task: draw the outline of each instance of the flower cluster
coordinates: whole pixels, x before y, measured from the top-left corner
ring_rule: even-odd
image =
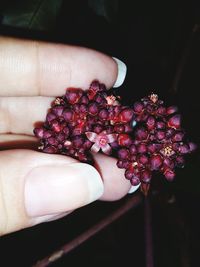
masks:
[[[173,180],[175,175],[175,167],[184,167],[184,155],[192,152],[195,148],[194,144],[186,141],[184,130],[181,127],[181,118],[175,106],[165,107],[156,94],[151,94],[140,101],[135,103],[132,107],[124,106],[119,102],[119,97],[109,94],[104,85],[94,80],[86,92],[78,88],[68,88],[65,95],[55,99],[42,127],[34,129],[34,133],[40,140],[40,149],[44,152],[61,154],[73,157],[83,162],[92,163],[92,159],[91,152],[96,153],[100,151],[108,155],[112,155],[117,157],[117,167],[125,169],[125,177],[130,180],[132,185],[137,185],[141,183],[141,188],[144,193],[147,193],[152,176],[152,172],[157,171],[161,172],[165,177],[169,181]]]
[[[148,189],[152,176],[152,171],[158,171],[162,173],[168,181],[172,181],[175,176],[175,167],[184,167],[184,155],[189,153],[195,150],[195,144],[191,142],[187,142],[185,139],[185,133],[183,129],[181,129],[181,116],[177,112],[177,107],[173,106],[167,107],[163,106],[163,101],[159,100],[157,95],[153,93],[133,105],[134,117],[133,115],[132,125],[135,126],[134,136],[131,144],[123,147],[118,150],[118,160],[117,164],[119,168],[126,168],[125,177],[131,181],[132,185],[137,185],[141,182],[141,188],[145,193]]]

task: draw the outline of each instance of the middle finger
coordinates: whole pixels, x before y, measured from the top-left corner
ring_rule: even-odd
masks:
[[[52,97],[43,97],[39,96],[37,97],[0,97],[0,134],[8,133],[19,134],[33,135],[33,130],[35,127],[35,123],[40,121],[44,121],[46,116],[47,111],[51,104],[54,98]]]

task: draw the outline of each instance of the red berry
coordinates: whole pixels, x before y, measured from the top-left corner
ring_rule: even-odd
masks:
[[[126,123],[131,121],[133,117],[133,110],[129,108],[125,108],[127,109],[122,110],[119,115],[119,121],[122,123]]]
[[[133,171],[128,169],[128,170],[125,171],[125,175],[126,179],[131,180],[132,179],[134,175]]]
[[[123,148],[118,151],[118,155],[119,159],[128,159],[129,155],[129,150],[125,148]]]
[[[100,119],[105,120],[107,119],[109,115],[107,109],[101,109],[98,115]]]
[[[76,148],[80,148],[83,144],[84,143],[84,139],[82,137],[78,136],[76,137],[74,137],[72,141],[72,145]]]
[[[60,123],[56,120],[53,120],[51,123],[51,127],[54,132],[59,133],[63,128],[61,124],[58,124]]]
[[[165,129],[166,128],[166,124],[162,121],[158,121],[156,124],[156,128],[159,129]]]
[[[172,138],[173,141],[176,142],[181,142],[183,140],[184,134],[183,132],[179,132],[175,134],[174,135]]]
[[[130,162],[129,160],[123,160],[123,167],[124,169],[128,169],[129,168],[131,163]]]
[[[69,155],[76,157],[76,149],[75,149],[72,147],[70,147],[69,152],[68,150]]]
[[[56,138],[55,137],[51,137],[47,139],[48,144],[56,147],[57,145],[58,147],[58,142]]]
[[[169,107],[168,107],[166,112],[167,112],[168,115],[170,115],[178,111],[178,108],[175,106],[171,106]]]
[[[85,115],[87,111],[87,106],[84,104],[80,104],[79,110],[81,114],[78,114],[81,115],[82,114]]]
[[[119,168],[128,169],[130,165],[130,162],[127,160],[118,160],[117,163],[117,165]]]
[[[164,158],[163,163],[164,166],[168,168],[173,169],[175,166],[174,161],[168,158]]]
[[[148,162],[148,157],[146,155],[142,154],[143,155],[140,155],[138,159],[139,161],[142,165],[146,165]]]
[[[75,88],[68,88],[68,89],[65,96],[67,100],[70,104],[74,104],[78,102],[83,93],[81,89]]]
[[[160,130],[156,132],[156,138],[159,140],[161,140],[165,138],[165,131],[162,131]]]
[[[43,133],[43,138],[46,139],[47,139],[52,136],[53,132],[52,134],[52,131],[48,130],[45,130]]]
[[[118,139],[118,144],[121,146],[127,146],[127,147],[131,145],[132,144],[132,140],[130,136],[127,134],[119,134]]]
[[[42,128],[35,128],[34,131],[35,136],[38,138],[42,139],[44,136],[44,129]]]
[[[173,170],[169,169],[168,169],[164,172],[165,178],[169,181],[170,181],[174,180],[175,174]]]
[[[146,129],[142,127],[137,129],[135,135],[136,135],[136,139],[137,138],[140,140],[144,140],[148,137],[148,133]]]
[[[52,108],[52,112],[58,117],[60,117],[62,114],[64,110],[64,107],[62,106],[56,106]]]
[[[80,98],[79,103],[84,104],[86,104],[86,106],[89,102],[89,100],[87,96],[85,95],[84,95]]]
[[[114,110],[115,114],[119,114],[122,109],[120,105],[116,105],[115,107],[114,105]]]
[[[169,127],[176,129],[180,128],[181,120],[181,116],[177,114],[178,115],[175,115],[169,119],[168,124]]]
[[[43,152],[52,154],[57,153],[57,149],[53,146],[48,146],[44,148],[43,151]]]
[[[166,108],[162,106],[160,106],[157,110],[157,114],[160,115],[165,115],[166,111]]]
[[[138,113],[142,112],[142,111],[144,107],[144,105],[140,102],[135,102],[133,107],[135,112]]]
[[[88,158],[86,154],[82,152],[77,152],[77,157],[79,161],[84,162],[88,162]]]
[[[117,163],[117,167],[119,168],[123,168],[123,160],[118,160]]]
[[[162,161],[163,161],[161,156],[157,154],[158,155],[154,155],[150,158],[150,162],[151,170],[159,170],[162,165]]]
[[[137,148],[138,153],[146,153],[147,152],[147,148],[146,144],[142,143],[138,145]]]
[[[132,155],[134,154],[130,155],[130,161],[132,162],[136,162],[137,161],[137,157],[136,154]]]
[[[157,151],[157,147],[156,144],[152,143],[148,144],[147,148],[148,152],[152,154],[156,152]]]
[[[89,89],[87,93],[87,95],[89,99],[89,100],[93,100],[97,92],[92,89]]]
[[[61,143],[66,139],[66,135],[63,133],[62,132],[58,133],[58,135],[56,137],[57,141],[60,143]]]
[[[97,94],[94,98],[94,101],[98,103],[100,105],[105,105],[107,102],[105,97],[101,94]]]
[[[131,154],[136,154],[137,152],[137,150],[136,145],[132,144],[134,145],[131,145],[129,149]]]
[[[99,124],[98,124],[94,126],[93,131],[98,134],[102,132],[103,130],[103,126]]]
[[[119,146],[117,141],[113,141],[115,142],[110,143],[111,148],[114,148],[112,149],[116,150],[120,147]]]
[[[197,149],[197,145],[195,143],[191,142],[188,143],[190,150],[190,152],[192,152],[196,150]]]
[[[92,116],[96,115],[97,115],[97,114],[99,110],[98,111],[98,107],[97,103],[93,102],[94,103],[89,104],[88,110],[89,114],[94,115]]]
[[[90,149],[93,143],[87,139],[87,140],[84,141],[83,148],[86,149]]]
[[[74,112],[73,111],[69,109],[65,109],[62,114],[62,115],[66,122],[70,122],[71,121],[74,119]]]
[[[90,100],[94,99],[94,98],[98,92],[100,92],[106,90],[106,89],[105,85],[101,84],[96,80],[92,82],[87,93],[88,96]]]
[[[124,124],[124,129],[125,127],[124,132],[127,133],[131,133],[133,131],[133,127],[129,124]]]
[[[69,133],[69,128],[68,127],[64,127],[62,131],[65,136],[65,138],[68,137]]]
[[[99,90],[100,92],[105,91],[107,90],[105,84],[101,83],[99,85]]]
[[[145,108],[147,112],[147,113],[151,114],[154,113],[154,107],[152,106],[152,102],[151,104],[147,105]]]
[[[114,126],[114,131],[117,133],[121,133],[125,132],[125,128],[124,125],[121,125],[119,124]]]
[[[175,132],[175,129],[170,128],[166,130],[166,137],[169,138],[173,136]]]
[[[155,127],[156,121],[154,117],[153,116],[149,116],[147,120],[147,126],[149,130],[153,130]]]
[[[184,145],[180,145],[178,149],[181,154],[186,154],[190,152],[190,147],[186,144],[182,144]]]
[[[72,135],[74,136],[77,136],[83,134],[83,128],[81,127],[77,127],[79,126],[75,127],[72,131]]]
[[[135,176],[131,179],[131,184],[134,186],[136,186],[140,184],[140,180],[139,177]]]
[[[100,84],[98,80],[96,80],[92,81],[92,83],[90,85],[89,90],[94,90],[92,91],[98,92],[100,89]]]
[[[50,112],[50,113],[47,114],[46,119],[46,120],[49,124],[51,121],[56,119],[56,115]]]

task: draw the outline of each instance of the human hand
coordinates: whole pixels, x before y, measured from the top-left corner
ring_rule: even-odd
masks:
[[[14,144],[16,140],[21,142],[29,140],[33,143],[37,141],[33,136],[33,129],[36,122],[45,120],[46,112],[55,96],[62,95],[67,87],[80,87],[86,90],[93,79],[97,79],[105,84],[107,88],[121,86],[126,74],[126,66],[112,58],[96,51],[84,48],[65,45],[0,37],[0,43],[0,146],[2,150],[8,140]],[[27,149],[4,149],[0,153],[0,235],[2,235],[41,223],[60,218],[78,208],[98,199],[109,201],[120,199],[130,190],[130,182],[124,179],[124,170],[117,168],[115,159],[101,154],[94,155],[96,168],[66,156],[46,154]]]

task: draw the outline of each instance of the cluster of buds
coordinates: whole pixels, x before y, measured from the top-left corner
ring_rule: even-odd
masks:
[[[43,152],[61,154],[73,157],[82,162],[93,163],[91,152],[100,152],[117,157],[117,167],[125,169],[125,178],[130,180],[131,184],[135,186],[141,184],[142,191],[147,194],[152,177],[154,171],[161,172],[168,181],[172,181],[175,176],[175,167],[184,167],[184,156],[189,153],[195,150],[195,144],[186,140],[185,132],[181,127],[181,118],[175,106],[165,107],[162,100],[158,99],[157,95],[153,93],[130,106],[125,106],[120,103],[120,98],[115,96],[107,91],[104,85],[94,80],[87,91],[77,88],[68,88],[64,96],[55,99],[43,125],[39,128],[34,128],[34,135],[40,139],[40,148]]]

